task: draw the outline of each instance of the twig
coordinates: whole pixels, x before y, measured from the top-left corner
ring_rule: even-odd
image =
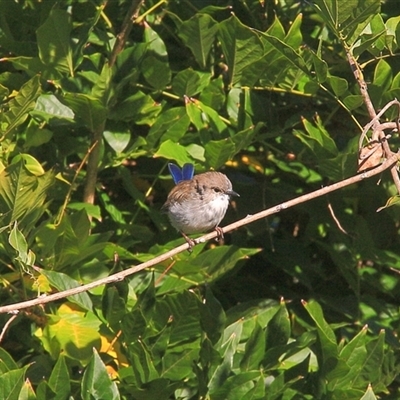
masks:
[[[331,214],[332,219],[333,219],[337,226],[340,231],[346,235],[349,235],[347,231],[344,229],[339,220],[336,216],[332,206],[330,202],[328,202],[328,209]]]
[[[1,332],[0,337],[0,344],[3,340],[7,330],[10,325],[18,316],[17,314],[13,315],[12,315],[5,324]]]
[[[47,303],[90,290],[96,287],[107,284],[120,281],[126,277],[136,273],[170,258],[190,248],[187,242],[181,245],[153,259],[136,266],[90,283],[47,296],[43,296],[27,301],[0,307],[0,313],[17,312],[22,309],[38,305]],[[381,173],[387,169],[392,167],[400,160],[400,152],[393,155],[377,167],[323,188],[280,204],[260,212],[254,215],[250,215],[223,228],[223,232],[228,232],[258,220],[287,209],[299,204],[322,196]],[[197,244],[217,237],[217,233],[214,231],[196,239]]]

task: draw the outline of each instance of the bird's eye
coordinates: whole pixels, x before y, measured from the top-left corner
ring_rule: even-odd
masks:
[[[218,193],[221,192],[221,189],[217,187],[216,187],[211,188],[215,191],[214,192]]]

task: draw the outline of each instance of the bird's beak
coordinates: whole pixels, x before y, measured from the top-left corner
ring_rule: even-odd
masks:
[[[228,190],[227,192],[226,190],[226,194],[230,195],[231,196],[241,197],[240,196],[237,192],[236,192],[232,190]]]

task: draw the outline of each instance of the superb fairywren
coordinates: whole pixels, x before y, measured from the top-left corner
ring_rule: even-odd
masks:
[[[189,251],[196,242],[189,238],[187,234],[206,232],[215,229],[218,235],[218,239],[223,238],[223,230],[218,226],[225,215],[229,202],[231,196],[240,196],[236,192],[232,190],[232,185],[229,179],[224,174],[214,171],[207,172],[194,176],[194,166],[191,164],[185,164],[182,169],[170,162],[168,166],[176,186],[171,190],[165,203],[162,207],[162,211],[167,213],[171,223],[183,236],[190,246]]]

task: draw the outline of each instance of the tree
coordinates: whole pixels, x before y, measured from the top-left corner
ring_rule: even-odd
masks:
[[[226,1],[210,2],[72,1],[45,2],[1,0],[0,38],[1,58],[0,170],[1,256],[2,263],[0,388],[4,398],[48,398],[221,399],[351,399],[398,398],[399,255],[399,181],[397,169],[399,21],[395,1],[317,0],[310,4],[288,0],[279,2]],[[201,242],[188,254],[182,241],[159,210],[172,184],[166,169],[168,162],[195,164],[197,172],[215,168],[227,174],[240,195],[224,220],[225,224],[270,207],[270,216],[226,234],[224,243]],[[139,264],[155,258],[154,267],[145,269]],[[24,301],[33,297],[38,305],[28,308]],[[11,309],[20,310],[15,316],[4,313]]]

